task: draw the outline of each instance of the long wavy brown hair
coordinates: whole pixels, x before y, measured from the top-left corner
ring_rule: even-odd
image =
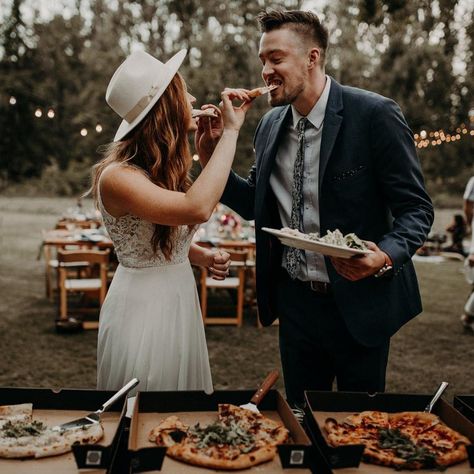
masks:
[[[105,168],[112,164],[122,164],[143,170],[153,183],[165,189],[181,192],[188,190],[192,183],[189,174],[192,162],[188,139],[189,115],[189,103],[187,97],[186,84],[178,72],[172,80],[166,90],[140,124],[120,141],[105,145],[102,150],[103,158],[92,169],[92,186],[91,191],[97,205],[98,199],[100,177]],[[156,224],[151,240],[152,247],[155,253],[160,249],[163,253],[166,259],[170,260],[173,250],[173,243],[179,228]]]

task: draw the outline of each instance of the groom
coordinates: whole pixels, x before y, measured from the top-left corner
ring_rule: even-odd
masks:
[[[432,203],[425,190],[412,134],[397,104],[391,100],[371,92],[341,85],[324,73],[329,34],[314,13],[300,11],[269,11],[258,16],[262,33],[259,54],[264,82],[279,85],[268,98],[272,109],[260,121],[255,136],[256,161],[247,180],[231,173],[221,201],[256,224],[257,289],[259,317],[263,325],[269,325],[279,317],[280,348],[287,398],[294,405],[303,404],[305,390],[331,390],[335,379],[339,390],[372,392],[384,390],[390,337],[405,323],[421,312],[421,300],[411,256],[424,242],[433,221]],[[262,231],[262,227],[279,228],[283,226],[296,228],[307,233],[340,229],[344,234],[354,232],[367,242],[373,253],[361,258],[326,258],[319,254],[283,247],[277,239]],[[201,126],[196,139],[204,166],[212,131]]]

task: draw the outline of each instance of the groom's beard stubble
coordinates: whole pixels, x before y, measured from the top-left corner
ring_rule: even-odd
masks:
[[[275,94],[270,94],[268,98],[268,102],[271,107],[283,106],[292,104],[304,90],[304,84],[300,83],[292,91],[286,92],[285,90],[285,86],[284,84],[277,89]]]

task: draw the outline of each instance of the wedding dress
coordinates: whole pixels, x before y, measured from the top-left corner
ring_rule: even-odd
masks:
[[[161,251],[153,252],[151,240],[155,225],[132,215],[127,215],[115,218],[108,213],[102,203],[99,195],[98,204],[107,230],[113,242],[119,263],[100,313],[98,339],[97,388],[101,390],[117,390],[135,376],[141,381],[136,390],[149,391],[178,390],[203,390],[209,393],[213,390],[205,335],[194,276],[188,257],[188,253],[195,227],[179,226],[170,260],[166,260]]]

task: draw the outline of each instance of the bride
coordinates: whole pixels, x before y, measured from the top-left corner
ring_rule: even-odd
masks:
[[[192,244],[192,237],[199,224],[208,220],[224,189],[235,153],[237,136],[251,102],[245,102],[238,109],[231,104],[234,99],[249,100],[246,91],[223,91],[221,109],[216,120],[223,120],[224,131],[208,164],[193,184],[188,173],[192,163],[187,134],[198,129],[197,120],[192,118],[192,105],[196,99],[187,92],[185,83],[178,71],[187,51],[181,50],[165,64],[145,52],[134,52],[118,68],[107,87],[106,101],[123,120],[112,143],[105,148],[104,157],[93,169],[93,194],[115,248],[119,264],[101,310],[98,337],[97,389],[117,390],[134,376],[141,380],[137,390],[199,390],[212,391],[212,382],[204,330],[191,263],[208,267],[218,280],[226,277],[230,256],[224,252],[218,253]]]

